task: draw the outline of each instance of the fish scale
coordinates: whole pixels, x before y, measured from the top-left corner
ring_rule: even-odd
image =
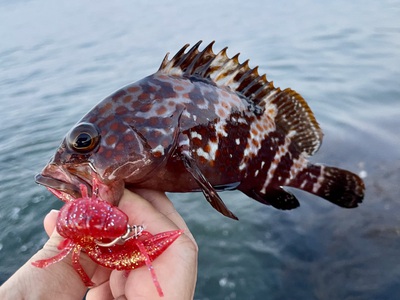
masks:
[[[248,60],[239,63],[239,53],[231,58],[226,55],[227,47],[215,55],[212,42],[201,51],[199,42],[189,49],[187,44],[171,59],[166,55],[157,72],[118,90],[89,111],[66,136],[53,158],[36,178],[37,182],[65,194],[65,200],[78,193],[77,186],[83,183],[90,188],[91,177],[99,178],[99,196],[114,204],[118,203],[124,189],[147,188],[170,192],[202,191],[209,203],[227,217],[237,218],[224,203],[216,191],[236,188],[255,200],[279,209],[292,209],[299,206],[299,201],[283,187],[287,186],[305,190],[340,206],[348,208],[356,207],[364,197],[364,183],[358,176],[346,170],[310,163],[307,159],[318,150],[322,142],[322,131],[306,101],[294,90],[277,88],[263,75],[259,75],[258,68],[250,68]]]

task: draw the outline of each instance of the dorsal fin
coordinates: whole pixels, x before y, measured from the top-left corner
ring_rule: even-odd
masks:
[[[230,59],[226,53],[227,48],[222,49],[217,55],[212,51],[213,41],[200,52],[199,47],[202,41],[198,41],[192,48],[185,52],[189,45],[187,44],[179,50],[171,60],[168,60],[168,52],[157,71],[171,75],[184,76],[197,76],[210,81],[214,84],[221,87],[227,87],[241,95],[252,105],[259,106],[266,113],[271,113],[265,109],[271,105],[275,106],[275,122],[277,129],[281,130],[286,134],[290,134],[292,139],[299,150],[309,155],[314,154],[318,149],[322,141],[322,132],[311,110],[305,100],[297,93],[290,89],[283,90],[274,87],[273,82],[268,81],[265,74],[259,76],[258,67],[250,68],[247,60],[239,64],[238,53]]]

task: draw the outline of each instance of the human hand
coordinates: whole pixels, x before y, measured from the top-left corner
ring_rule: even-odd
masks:
[[[197,246],[194,239],[181,216],[177,213],[170,200],[161,192],[145,190],[137,190],[137,195],[126,189],[118,207],[128,215],[130,224],[143,224],[148,231],[154,234],[165,231],[180,229],[184,229],[184,233],[159,257],[152,263],[164,293],[164,299],[193,299],[197,275]],[[63,238],[54,230],[58,212],[53,210],[46,217],[44,223],[45,229],[48,234],[52,233],[49,240],[42,249],[36,254],[7,281],[0,288],[0,299],[83,299],[87,289],[73,268],[70,256],[44,269],[40,269],[31,265],[32,261],[48,258],[53,256],[59,252],[57,246]],[[151,277],[150,273],[146,267],[141,267],[130,272],[128,276],[122,271],[112,270],[99,266],[85,255],[81,254],[80,261],[84,269],[96,285],[87,292],[86,299],[160,299]]]

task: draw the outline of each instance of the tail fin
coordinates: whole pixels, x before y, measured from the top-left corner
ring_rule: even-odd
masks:
[[[289,185],[311,193],[323,198],[339,206],[346,208],[353,208],[358,206],[358,203],[361,203],[364,196],[365,185],[361,178],[355,174],[348,171],[337,168],[320,165],[309,165],[308,167],[301,171]]]

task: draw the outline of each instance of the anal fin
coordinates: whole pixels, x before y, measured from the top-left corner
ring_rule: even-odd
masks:
[[[269,205],[281,210],[288,210],[297,208],[300,205],[299,202],[295,196],[289,192],[281,188],[277,188],[279,189],[274,189],[268,190],[264,193],[259,192],[254,190],[244,191],[243,192],[250,197],[264,204]]]
[[[228,217],[233,219],[238,220],[238,219],[227,207],[220,197],[215,189],[211,184],[204,176],[194,160],[190,156],[183,154],[181,158],[187,170],[193,177],[199,185],[206,199],[211,205],[214,208],[222,214]]]

